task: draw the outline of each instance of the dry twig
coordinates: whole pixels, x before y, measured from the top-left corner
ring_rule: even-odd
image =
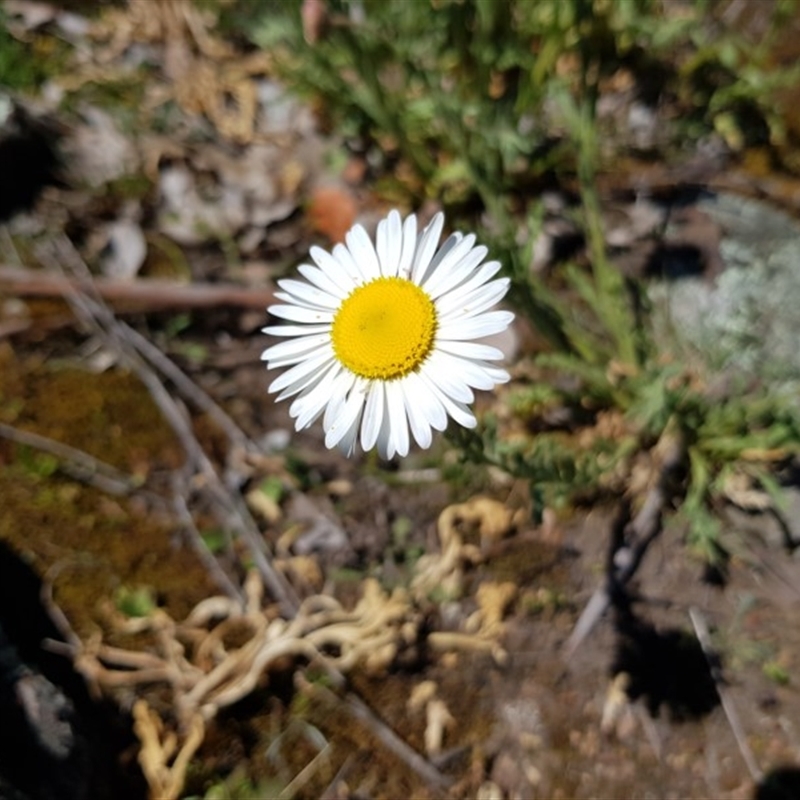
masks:
[[[60,468],[75,479],[95,487],[104,492],[115,495],[127,495],[140,487],[140,482],[112,466],[90,455],[86,452],[38,434],[19,429],[0,422],[0,436],[16,443],[50,454],[59,460]]]
[[[162,381],[131,340],[130,327],[118,320],[99,298],[93,298],[83,292],[76,292],[66,296],[78,316],[90,327],[97,331],[130,369],[137,375],[176,434],[193,469],[200,478],[198,491],[206,493],[223,523],[234,525],[245,542],[272,595],[289,615],[297,608],[298,600],[294,590],[281,573],[277,571],[266,551],[266,545],[256,524],[241,497],[227,488],[195,436],[187,414],[166,389]],[[89,288],[93,285],[91,274],[77,251],[68,239],[63,236],[55,241],[55,258],[45,252],[39,256],[55,270],[68,268],[77,273],[84,286]],[[206,547],[202,541],[196,545]]]
[[[705,619],[699,610],[693,607],[689,609],[689,615],[693,625],[696,636],[705,656],[723,709],[744,761],[753,780],[757,783],[763,779],[763,773],[760,769],[750,748],[732,699],[726,687],[722,676],[718,658],[715,653],[708,628]]]
[[[241,308],[262,310],[274,301],[273,290],[268,288],[246,287],[234,284],[216,283],[180,283],[173,281],[141,278],[131,281],[98,277],[90,281],[80,277],[72,278],[57,273],[0,265],[0,293],[22,297],[61,297],[66,299],[78,292],[92,293],[118,310],[125,309],[140,312],[152,312],[185,309],[201,309],[231,306]]]
[[[671,485],[674,474],[685,458],[685,442],[668,426],[654,449],[662,453],[661,464],[655,485],[650,489],[640,510],[632,520],[624,527],[622,544],[616,549],[610,562],[604,585],[596,590],[578,620],[571,634],[563,646],[563,658],[568,661],[609,607],[615,594],[621,591],[637,570],[649,546],[662,530],[662,515],[672,495]]]

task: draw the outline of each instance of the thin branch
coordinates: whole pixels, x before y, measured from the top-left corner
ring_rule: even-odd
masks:
[[[440,789],[448,787],[452,782],[450,778],[441,772],[429,761],[415,750],[381,719],[379,715],[354,692],[345,690],[346,680],[340,671],[330,664],[325,658],[321,658],[318,663],[324,668],[332,682],[340,691],[334,691],[318,683],[312,684],[304,680],[306,689],[325,696],[338,704],[343,704],[352,716],[361,722],[385,747],[429,785]]]
[[[696,636],[706,658],[711,676],[714,682],[721,704],[742,756],[753,780],[758,784],[763,778],[763,773],[760,769],[751,750],[737,713],[732,699],[725,685],[721,672],[718,659],[713,647],[708,627],[703,616],[699,610],[693,607],[688,610]]]
[[[102,278],[97,278],[90,282],[83,278],[71,278],[51,272],[0,265],[0,293],[25,297],[68,297],[77,292],[94,292],[105,301],[115,306],[135,307],[137,311],[159,311],[164,310],[217,308],[224,306],[264,310],[274,300],[273,290],[269,288],[243,287],[235,284],[187,283],[153,279],[139,278],[130,281]]]
[[[0,423],[0,436],[14,442],[49,454],[58,459],[60,469],[75,479],[113,495],[127,495],[139,488],[141,483],[134,478],[83,451],[39,434],[18,429],[4,423]]]
[[[35,327],[38,333],[46,331],[58,330],[73,325],[75,320],[73,314],[58,314],[38,317],[26,315],[22,316],[12,316],[0,322],[0,339],[8,338],[26,332]]]
[[[200,411],[207,413],[226,435],[232,444],[240,446],[249,451],[257,451],[258,447],[225,411],[163,352],[145,337],[124,322],[117,320],[117,324],[137,351],[165,377],[172,382],[181,394]]]
[[[173,491],[172,495],[173,507],[181,523],[193,550],[212,578],[224,593],[229,597],[243,603],[245,598],[241,588],[236,585],[222,568],[218,560],[209,549],[196,526],[187,504],[185,487],[179,486],[177,475],[173,479]]]
[[[53,588],[56,578],[67,565],[66,561],[62,560],[55,563],[46,571],[41,580],[40,600],[49,617],[63,638],[69,648],[71,657],[80,652],[83,646],[80,638],[74,630],[67,617],[62,610],[56,603],[53,594]],[[57,646],[62,643],[53,643]]]
[[[662,518],[664,510],[672,496],[671,486],[674,474],[685,458],[685,444],[682,437],[673,433],[668,426],[655,448],[665,450],[656,483],[647,494],[641,509],[625,527],[622,544],[613,552],[604,585],[596,590],[578,620],[563,648],[563,658],[568,661],[604,614],[611,604],[613,597],[620,592],[636,572],[649,546],[662,530]]]
[[[397,756],[430,785],[439,788],[447,787],[451,783],[450,779],[438,770],[435,766],[416,751],[401,738],[357,695],[351,691],[345,694],[344,701],[352,714],[366,725],[388,750]]]
[[[225,522],[233,524],[249,548],[253,560],[271,594],[290,618],[300,603],[294,590],[283,575],[274,568],[262,535],[240,495],[230,492],[222,480],[194,434],[188,415],[167,390],[159,377],[128,337],[129,327],[120,322],[102,300],[74,289],[73,293],[66,296],[76,314],[90,327],[98,331],[121,357],[128,368],[138,376],[180,441],[189,461],[202,477],[202,486],[216,502],[215,507],[226,511]],[[42,260],[50,263],[54,269],[70,268],[78,273],[84,285],[91,291],[92,286],[91,273],[80,255],[66,236],[56,239],[56,258],[42,252]]]

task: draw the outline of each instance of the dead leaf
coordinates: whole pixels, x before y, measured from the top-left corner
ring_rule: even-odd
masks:
[[[143,232],[138,222],[134,220],[121,218],[106,225],[103,232],[106,238],[106,248],[101,258],[101,267],[103,274],[108,277],[129,280],[135,278],[144,263],[147,253],[147,243]]]
[[[313,230],[327,237],[331,242],[338,243],[344,241],[345,236],[354,223],[358,212],[358,208],[355,200],[351,194],[345,190],[334,187],[319,187],[313,191],[307,213],[308,219]]]
[[[601,733],[607,736],[615,736],[621,740],[628,738],[636,727],[636,719],[633,713],[631,703],[627,693],[630,683],[630,674],[622,672],[616,675],[609,685],[602,712],[600,727]]]
[[[301,14],[303,33],[305,40],[308,44],[315,44],[320,38],[324,31],[327,20],[327,9],[325,0],[303,0],[301,8]]]
[[[28,0],[6,0],[4,7],[5,13],[9,16],[9,21],[14,23],[13,27],[20,27],[26,32],[37,29],[54,20],[58,12],[57,8],[49,3],[35,2]]]
[[[272,498],[258,488],[249,491],[245,496],[245,500],[250,510],[260,518],[270,524],[276,523],[281,517],[281,509],[278,503]]]
[[[120,131],[114,119],[104,111],[95,106],[84,108],[83,113],[86,124],[77,125],[73,127],[72,135],[64,141],[62,148],[65,154],[65,164],[69,166],[70,177],[91,187],[98,187],[126,175],[136,174],[140,167],[140,156],[131,139]]]

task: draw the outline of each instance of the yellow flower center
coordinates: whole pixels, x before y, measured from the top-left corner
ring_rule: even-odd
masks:
[[[434,303],[419,286],[405,279],[394,277],[381,277],[357,288],[343,301],[335,315],[332,327],[332,341],[335,353],[340,362],[357,375],[369,379],[390,380],[404,376],[416,369],[425,359],[432,349],[437,326],[437,318]]]

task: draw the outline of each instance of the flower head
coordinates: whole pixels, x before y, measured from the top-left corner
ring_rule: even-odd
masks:
[[[490,362],[502,359],[501,350],[475,340],[503,331],[514,319],[511,311],[490,310],[508,292],[508,278],[492,279],[501,267],[498,261],[484,262],[488,248],[475,244],[475,236],[454,233],[437,249],[445,221],[440,212],[419,235],[415,215],[402,219],[396,210],[378,224],[374,246],[362,225],[355,225],[331,253],[314,246],[309,253],[316,265],[305,264],[297,268],[305,280],[281,279],[276,297],[285,303],[269,307],[269,313],[290,323],[268,327],[263,332],[287,339],[266,349],[262,356],[269,368],[289,367],[268,388],[282,400],[297,395],[289,409],[299,431],[322,416],[326,447],[338,446],[350,456],[359,440],[365,452],[376,446],[383,458],[408,454],[410,434],[422,449],[431,446],[432,430],[445,430],[449,416],[464,427],[474,427],[477,421],[467,405],[474,400],[473,389],[487,390],[509,379],[508,373]]]

